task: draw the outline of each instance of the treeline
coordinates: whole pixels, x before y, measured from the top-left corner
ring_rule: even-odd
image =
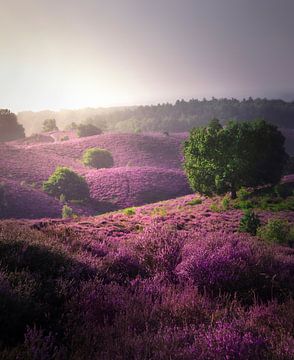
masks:
[[[189,101],[179,100],[174,104],[167,103],[148,106],[139,106],[139,107],[110,112],[107,114],[98,114],[86,120],[105,130],[130,132],[151,131],[180,132],[189,131],[191,128],[206,125],[213,118],[218,118],[223,125],[227,120],[248,121],[258,119],[263,119],[281,128],[289,129],[294,128],[294,102],[286,102],[282,100],[254,99],[250,98],[241,100],[233,99],[219,99],[213,98],[210,100],[201,100],[193,99]]]

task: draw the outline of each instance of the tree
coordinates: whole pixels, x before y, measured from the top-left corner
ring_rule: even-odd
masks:
[[[184,149],[184,153],[185,159],[184,166],[190,185],[193,190],[207,195],[218,194],[223,194],[230,191],[232,198],[236,198],[236,191],[243,186],[248,187],[256,187],[262,185],[277,184],[281,177],[283,170],[288,158],[284,148],[284,143],[285,139],[279,130],[274,126],[262,120],[258,120],[250,122],[239,122],[231,121],[223,128],[215,118],[207,127],[194,128],[190,134],[189,140],[185,142]]]
[[[25,134],[24,129],[22,125],[18,124],[16,115],[8,110],[9,109],[0,109],[0,142],[2,142],[14,140],[25,137]]]
[[[54,119],[46,119],[45,121],[44,119],[43,125],[43,129],[42,127],[43,132],[59,131],[57,130],[59,130],[56,124],[56,120]]]
[[[98,169],[101,168],[108,168],[112,167],[114,163],[113,158],[110,152],[104,149],[96,148],[89,148],[84,152],[82,162],[83,160],[83,164],[87,166],[91,166]]]
[[[84,178],[68,168],[64,167],[57,167],[55,171],[43,184],[43,190],[49,194],[59,198],[62,194],[66,200],[85,200],[89,198],[89,190],[88,185]]]
[[[81,124],[77,126],[77,133],[78,137],[85,137],[89,136],[98,135],[102,133],[102,130],[91,124]]]

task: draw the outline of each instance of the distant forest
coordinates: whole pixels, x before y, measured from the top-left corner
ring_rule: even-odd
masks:
[[[22,112],[18,114],[19,122],[24,125],[27,135],[41,131],[43,121],[47,118],[55,118],[59,128],[63,129],[72,122],[81,123],[91,123],[99,127],[104,131],[131,132],[147,132],[151,131],[168,132],[182,132],[189,131],[191,128],[207,124],[212,118],[218,118],[223,124],[229,120],[237,120],[242,121],[258,119],[263,119],[283,129],[294,129],[294,102],[287,102],[282,100],[254,99],[250,98],[241,100],[233,99],[219,99],[213,98],[210,100],[201,100],[193,99],[188,101],[178,100],[175,104],[165,103],[156,105],[132,107],[86,109],[74,110],[64,110],[57,112],[50,111],[34,112]]]
[[[294,129],[294,102],[286,102],[282,100],[253,99],[251,98],[240,101],[236,99],[217,99],[213,98],[210,100],[201,100],[193,99],[189,101],[179,100],[173,105],[169,103],[147,106],[143,106],[97,115],[87,120],[105,130],[110,130],[132,132],[149,131],[182,132],[188,131],[192,128],[207,124],[213,118],[218,118],[223,124],[229,120],[234,120],[245,121],[257,119],[263,119],[281,128],[290,129]]]

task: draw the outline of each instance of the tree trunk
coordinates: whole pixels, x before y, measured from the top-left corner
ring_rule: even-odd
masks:
[[[236,199],[237,195],[236,193],[236,189],[234,188],[232,188],[231,191],[231,199]]]

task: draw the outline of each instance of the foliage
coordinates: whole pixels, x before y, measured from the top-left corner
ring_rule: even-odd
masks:
[[[56,124],[56,120],[54,119],[48,119],[44,120],[42,129],[44,133],[45,132],[58,131],[58,128]]]
[[[89,191],[88,186],[84,178],[68,168],[64,167],[57,167],[55,171],[43,184],[43,190],[49,194],[59,198],[61,195],[65,195],[66,200],[85,200],[89,198]]]
[[[278,183],[282,174],[284,165],[287,160],[287,155],[284,149],[284,137],[275,126],[269,124],[264,121],[260,121],[238,123],[234,121],[229,122],[225,128],[221,126],[218,120],[214,119],[207,127],[196,128],[191,131],[189,140],[185,142],[184,150],[185,160],[184,166],[191,188],[195,191],[208,195],[212,195],[213,193],[222,194],[230,191],[232,195],[232,199],[236,197],[236,191],[243,186],[254,187],[261,185],[274,184]]]
[[[9,109],[0,109],[0,142],[4,142],[18,139],[26,137],[25,136],[25,134],[23,126],[18,123],[16,115],[8,110]]]
[[[294,156],[290,156],[285,166],[283,173],[285,175],[294,174]]]
[[[61,138],[60,141],[68,141],[69,140],[69,136],[65,136]]]
[[[62,209],[62,218],[74,218],[77,216],[74,213],[72,208],[65,204]]]
[[[134,207],[130,207],[130,208],[123,209],[123,213],[128,216],[131,216],[136,214],[136,211]]]
[[[108,150],[97,148],[88,148],[83,154],[83,158],[82,160],[84,165],[93,167],[98,169],[103,168],[109,168],[113,166],[114,162],[113,158],[111,154]]]
[[[259,217],[251,210],[245,210],[243,216],[240,220],[239,231],[248,233],[252,235],[256,235],[258,229],[261,223]]]
[[[277,184],[274,189],[275,192],[277,196],[283,198],[283,199],[287,198],[287,197],[292,195],[294,190],[294,187],[292,183],[284,183],[282,184]]]
[[[271,219],[269,220],[268,220],[267,224],[262,227],[258,229],[257,235],[263,239],[272,242],[280,244],[285,244],[292,243],[294,240],[294,236],[293,238],[294,232],[294,227],[289,224],[286,220],[278,219]]]
[[[242,187],[237,191],[237,198],[241,200],[247,200],[249,197],[251,193],[246,188]]]
[[[202,200],[199,198],[195,198],[187,202],[187,205],[191,205],[192,206],[197,205],[202,203]]]
[[[158,204],[137,208],[134,216],[127,216],[122,211],[79,221],[55,221],[43,219],[39,221],[0,221],[0,359],[51,360],[129,359],[222,360],[226,358],[233,360],[293,359],[293,341],[294,305],[292,296],[294,289],[294,249],[268,244],[248,235],[236,232],[236,222],[240,213],[235,211],[216,213],[205,212],[211,200],[205,200],[200,208],[186,207],[187,199],[194,199],[194,194],[165,202],[164,207],[168,210],[165,217],[152,218],[152,209],[159,208]],[[272,215],[265,213],[263,219],[267,219]],[[286,214],[291,222],[293,214]]]
[[[98,128],[94,125],[90,124],[79,124],[77,127],[77,136],[80,137],[85,137],[89,136],[98,135],[102,133],[102,130]]]

